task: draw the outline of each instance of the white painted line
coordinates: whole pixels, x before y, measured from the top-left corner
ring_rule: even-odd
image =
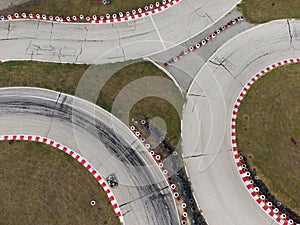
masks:
[[[152,15],[149,16],[153,24],[154,28],[155,28],[159,38],[164,48],[164,49],[168,49],[167,48],[165,45],[160,33],[152,17]]]
[[[291,59],[287,59],[279,61],[275,64],[273,64],[258,72],[245,84],[242,90],[238,96],[234,104],[232,111],[232,118],[236,119],[238,112],[238,111],[240,104],[246,95],[249,90],[252,86],[248,86],[248,84],[252,81],[254,84],[253,78],[256,81],[261,77],[265,75],[268,72],[278,67],[293,63],[300,63],[300,58],[289,58]],[[254,196],[252,196],[253,188],[249,188],[247,185],[249,184],[247,180],[242,179],[249,176],[245,174],[250,173],[248,172],[243,172],[240,176],[244,185],[252,197],[255,201],[267,215],[268,215],[278,224],[288,224],[288,219],[284,218],[280,218],[276,213],[274,215],[270,215],[271,210],[270,209],[267,205],[265,201],[257,202],[259,198],[258,193]],[[236,158],[235,157],[238,153],[238,148],[236,142],[236,128],[232,128],[233,125],[236,126],[236,122],[233,122],[233,120],[231,120],[231,140],[232,152],[234,160]],[[236,164],[237,169],[240,170],[240,166]],[[236,148],[236,152],[232,149]]]
[[[145,58],[143,58],[143,59],[148,61],[152,63],[161,70],[165,73],[167,74],[167,75],[174,83],[178,88],[182,94],[184,94],[183,89],[182,89],[177,81],[170,72],[157,63],[153,60],[147,57]]]

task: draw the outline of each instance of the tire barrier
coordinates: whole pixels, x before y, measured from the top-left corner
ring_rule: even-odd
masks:
[[[96,201],[93,200],[89,203],[93,206],[97,205],[96,204]]]
[[[47,21],[53,21],[53,17],[58,22],[66,23],[75,22],[79,21],[83,23],[106,24],[124,22],[132,21],[138,19],[150,16],[151,15],[157,14],[168,9],[184,0],[172,0],[167,1],[163,0],[162,2],[157,2],[154,4],[149,4],[142,8],[138,8],[137,10],[133,10],[130,12],[120,12],[117,14],[107,14],[106,16],[90,15],[85,16],[81,15],[77,16],[76,15],[63,17],[63,16],[44,15],[44,13],[42,17],[38,14],[37,14],[15,13],[12,15],[2,15],[0,18],[1,21],[15,20],[24,19],[35,19],[39,20],[39,19]],[[22,17],[19,16],[22,15]]]
[[[156,131],[159,129],[151,128],[149,124],[145,120],[141,120],[134,118],[133,117],[132,121],[143,126],[147,131],[151,132],[152,136],[161,144],[162,144],[165,149],[167,149],[170,154],[174,152],[175,148],[173,148],[169,141],[166,140],[165,137],[160,134],[161,133]]]
[[[172,190],[176,190],[176,185],[174,184],[172,184],[171,187]]]
[[[169,176],[168,170],[165,169],[162,162],[160,161],[161,157],[160,155],[155,154],[155,152],[151,147],[149,143],[148,144],[146,140],[145,141],[141,143],[144,144],[145,148],[147,149],[149,153],[154,159],[158,163],[158,167],[162,170],[163,175],[164,175],[169,178],[167,179],[171,191],[174,192],[173,196],[178,202],[180,199],[180,197],[178,192],[176,192],[176,185],[172,182],[170,177]],[[140,134],[141,134],[141,136],[140,141],[141,139],[145,139],[143,136],[142,132],[138,130],[138,128],[134,126],[131,126],[130,129],[136,136],[138,136],[137,133]],[[145,126],[147,124],[145,120],[138,120],[140,123],[141,124]],[[135,121],[137,120],[132,120]]]
[[[280,61],[269,66],[259,72],[252,77],[244,87],[237,98],[233,107],[231,119],[231,144],[233,156],[236,163],[237,168],[241,178],[245,186],[250,194],[257,203],[273,220],[279,224],[284,225],[300,225],[300,217],[294,212],[288,208],[281,205],[281,204],[274,196],[270,194],[267,188],[264,184],[250,167],[245,158],[238,151],[237,143],[236,138],[236,127],[238,111],[243,99],[249,90],[255,82],[261,77],[270,71],[278,67],[289,64],[296,63],[300,63],[300,58],[292,58]],[[243,165],[246,165],[246,168],[243,168]]]
[[[147,141],[142,132],[136,126],[132,125],[130,129],[134,134],[135,136],[138,131],[141,136],[139,139],[146,148],[149,153],[156,162],[161,170],[163,174],[166,178],[171,192],[174,198],[177,202],[177,206],[183,209],[178,211],[183,211],[181,217],[181,223],[185,225],[188,215],[187,211],[190,210],[191,216],[192,224],[196,224],[207,225],[204,218],[198,209],[197,212],[194,202],[190,185],[185,182],[189,182],[183,180],[182,169],[176,173],[176,177],[178,182],[178,188],[176,185],[174,180],[174,183],[171,177],[170,177],[168,169],[173,172],[173,169],[171,169],[168,160],[165,165],[161,161],[161,156],[155,153],[155,150],[151,148],[151,145]],[[152,133],[149,124],[145,120],[141,120],[133,118],[132,121],[144,127],[148,131]],[[159,137],[155,138],[160,141],[160,144],[163,144],[165,149],[170,150],[170,146],[166,145],[163,141],[161,141]],[[169,157],[177,157],[177,153],[173,148]],[[185,198],[187,203],[183,202],[179,194],[180,190],[183,194],[183,198]],[[171,167],[172,168],[172,164]]]
[[[135,135],[136,136],[138,137],[141,142],[145,147],[149,153],[156,162],[158,166],[162,171],[163,174],[168,177],[169,175],[168,170],[165,169],[163,164],[161,161],[161,156],[155,153],[156,152],[152,149],[150,144],[148,143],[147,143],[146,139],[141,131],[140,132],[136,126],[131,126],[130,129]],[[168,182],[171,189],[172,190],[176,190],[176,185],[174,184],[170,184],[170,182]],[[143,120],[141,120],[141,124],[145,124],[144,125],[147,123]],[[178,198],[177,196],[176,200]],[[141,140],[143,139],[144,141]]]
[[[223,31],[224,31],[233,25],[243,21],[244,19],[242,16],[240,17],[235,18],[237,19],[232,20],[225,25],[221,28],[218,29],[211,34],[207,35],[205,39],[201,40],[194,45],[185,50],[178,55],[174,57],[170,60],[164,63],[163,66],[166,67],[177,62],[178,60],[192,52],[200,48],[206,44],[211,40],[213,39]]]
[[[125,222],[118,203],[114,195],[106,181],[92,166],[87,160],[77,153],[71,149],[55,141],[45,137],[33,135],[22,135],[17,134],[15,135],[1,135],[0,137],[0,141],[11,141],[11,140],[15,141],[19,140],[20,141],[31,141],[43,143],[51,146],[66,153],[67,154],[72,157],[82,165],[91,173],[101,186],[104,190],[115,212],[121,223],[121,224],[125,224]],[[96,205],[96,201],[93,200],[89,203],[93,206]]]

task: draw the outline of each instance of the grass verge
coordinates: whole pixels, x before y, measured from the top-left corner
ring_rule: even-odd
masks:
[[[147,5],[151,3],[155,3],[155,0],[111,0],[111,5],[105,5],[97,3],[93,0],[40,0],[35,0],[30,2],[26,3],[7,9],[0,11],[0,14],[6,15],[11,14],[17,12],[24,13],[37,13],[51,15],[61,15],[65,16],[82,15],[104,15],[108,13],[116,13],[128,11],[135,10],[140,7],[142,8]]]
[[[277,1],[271,0],[244,0],[238,5],[238,9],[241,11],[248,22],[258,24],[263,23],[274,20],[281,19],[296,18],[300,19],[300,1],[290,0],[281,0]]]
[[[96,224],[106,224],[115,225],[120,224],[119,220],[116,216],[108,198],[100,185],[95,179],[84,167],[71,157],[60,151],[54,148],[41,143],[15,141],[12,145],[5,141],[0,141],[1,154],[0,159],[0,197],[1,201],[0,208],[0,224]],[[96,205],[91,207],[90,203],[91,200],[96,200]]]
[[[300,64],[293,64],[278,68],[270,72],[258,80],[249,91],[244,99],[240,108],[237,120],[237,140],[239,149],[247,158],[251,167],[256,169],[257,173],[277,199],[299,215],[300,213],[300,115]],[[295,146],[290,140],[295,139],[298,143]]]
[[[88,65],[63,64],[26,61],[19,61],[17,62],[8,62],[0,64],[0,87],[27,86],[45,88],[74,95],[78,84],[83,75],[89,67]],[[150,62],[144,61],[131,64],[123,68],[114,74],[105,84],[99,95],[97,105],[111,112],[114,101],[122,89],[132,82],[139,79],[151,76],[159,77],[169,79],[167,75]],[[155,97],[148,97],[136,102],[130,112],[129,118],[121,118],[121,120],[134,118],[145,119],[150,119],[156,117],[162,118],[165,122],[168,130],[166,136],[175,147],[180,141],[181,126],[180,121],[181,115],[179,115],[172,105],[165,100]],[[178,97],[178,105],[183,105],[184,99],[174,84],[171,91]],[[93,66],[93,70],[102,70],[102,65],[98,66]],[[101,80],[101,78],[96,78],[94,82]]]

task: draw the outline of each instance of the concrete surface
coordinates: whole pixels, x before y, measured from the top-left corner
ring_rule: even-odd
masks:
[[[119,182],[119,185],[113,192],[118,202],[126,224],[153,224],[178,225],[179,223],[175,203],[170,190],[160,170],[143,146],[125,125],[102,109],[92,104],[74,97],[65,95],[60,93],[43,89],[27,88],[6,88],[0,90],[0,134],[28,134],[45,136],[73,149],[88,160],[95,169],[104,177],[115,174]]]
[[[208,42],[208,43],[197,50],[183,57],[175,63],[170,64],[169,66],[165,68],[175,79],[182,89],[186,93],[192,81],[206,62],[218,49],[220,47],[232,38],[238,34],[254,26],[255,25],[250,24],[245,21],[241,21],[241,22],[234,25],[222,32],[213,39]],[[151,55],[150,58],[157,63],[162,66],[166,62],[173,58],[183,51],[203,40],[209,35],[232,20],[243,15],[236,9],[235,9],[228,14],[217,22],[215,23],[207,29],[188,40],[174,47],[167,50],[154,55]]]
[[[273,63],[283,59],[300,56],[300,21],[290,20],[280,20],[257,26],[235,37],[220,48],[216,52],[200,70],[188,91],[187,101],[183,115],[183,141],[184,157],[187,164],[187,170],[192,181],[192,185],[197,201],[210,225],[221,225],[228,224],[232,225],[275,224],[273,220],[261,209],[249,194],[244,186],[236,168],[231,151],[230,138],[230,127],[231,115],[234,102],[245,83],[258,71]]]
[[[228,13],[240,0],[215,0],[211,1],[185,0],[167,10],[155,15],[141,19],[128,23],[106,24],[63,24],[54,22],[38,21],[12,21],[0,22],[0,59],[26,59],[43,60],[53,62],[88,63],[100,64],[104,63],[127,60],[135,58],[140,58],[169,48],[195,35],[203,30]]]
[[[232,157],[230,141],[230,122],[232,106],[242,87],[255,72],[278,60],[291,57],[300,57],[300,22],[292,20],[280,20],[257,26],[249,30],[250,24],[241,24],[225,32],[194,55],[188,56],[169,70],[184,90],[188,90],[187,99],[183,115],[183,142],[184,156],[196,199],[209,225],[231,225],[276,224],[256,204],[245,188],[238,174]],[[126,127],[113,119],[101,110],[88,103],[56,93],[32,89],[0,89],[0,115],[0,134],[21,133],[39,134],[58,141],[76,150],[91,162],[94,167],[104,176],[115,173],[122,185],[114,191],[122,210],[127,224],[178,224],[175,206],[161,174],[157,167],[143,168],[152,163],[147,154]],[[189,46],[195,40],[204,36],[228,18],[238,15],[237,11],[217,22],[240,1],[236,0],[207,1],[187,0],[162,13],[129,23],[99,25],[85,24],[64,24],[39,21],[13,21],[0,23],[0,59],[28,59],[54,62],[93,63],[99,64],[155,55],[151,59],[161,63],[182,48]],[[118,130],[117,135],[112,131],[111,126]],[[181,46],[171,48],[181,42]],[[192,86],[188,88],[193,78]]]

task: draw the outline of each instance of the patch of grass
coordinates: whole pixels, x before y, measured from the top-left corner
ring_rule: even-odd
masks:
[[[142,8],[147,5],[151,3],[155,3],[155,0],[111,0],[111,5],[105,5],[98,3],[94,2],[94,0],[35,0],[30,2],[19,5],[11,8],[0,11],[0,14],[6,15],[11,14],[17,12],[24,13],[36,13],[52,15],[61,15],[66,16],[81,15],[104,15],[107,13],[116,13],[128,11],[135,10],[140,7]]]
[[[1,201],[0,208],[0,224],[59,224],[105,224],[116,225],[121,223],[116,216],[108,198],[102,188],[92,175],[79,163],[66,154],[54,148],[41,143],[27,142],[22,142],[16,141],[11,145],[6,141],[0,141],[0,197]],[[91,207],[90,203],[91,200],[96,200],[96,205]]]
[[[0,87],[10,87],[19,86],[38,87],[45,88],[53,90],[70,94],[74,94],[78,83],[82,75],[84,74],[88,67],[88,65],[59,64],[55,63],[46,63],[27,61],[19,61],[15,62],[8,62],[0,64]]]
[[[277,68],[261,78],[256,82],[245,97],[239,110],[237,121],[237,140],[239,149],[247,158],[252,168],[255,167],[259,176],[265,183],[275,197],[286,206],[300,214],[300,117],[300,64],[293,64],[286,66]],[[291,138],[295,139],[298,143],[295,145],[291,143]]]
[[[162,118],[165,122],[168,130],[166,137],[170,140],[173,145],[177,145],[179,141],[181,132],[181,127],[180,123],[181,115],[179,115],[172,104],[165,100],[157,97],[147,97],[135,103],[133,107],[130,112],[129,118],[123,118],[123,113],[121,112],[115,113],[123,122],[127,119],[131,120],[131,118],[145,119],[147,120],[153,118],[158,117]],[[149,62],[142,62],[138,63],[135,63],[128,66],[115,73],[105,85],[100,93],[99,98],[97,104],[111,112],[111,108],[116,98],[120,93],[122,89],[132,82],[139,79],[152,76],[164,78],[170,80],[168,76],[162,71]],[[184,99],[177,87],[174,84],[171,91],[176,96],[177,104],[181,109],[184,102]],[[160,91],[168,91],[163,89]],[[146,91],[146,84],[145,89]]]
[[[17,62],[8,62],[0,64],[0,87],[25,86],[45,88],[74,95],[78,84],[83,75],[89,67],[88,65],[63,64],[26,61],[19,61]],[[96,103],[107,111],[111,112],[114,101],[122,89],[135,80],[151,76],[164,78],[170,80],[168,76],[150,62],[143,61],[132,64],[123,68],[114,74],[105,84]],[[180,139],[181,128],[180,121],[181,115],[179,115],[172,105],[165,100],[154,97],[148,97],[136,103],[131,110],[129,120],[134,117],[141,119],[150,119],[156,117],[162,118],[166,123],[168,131],[166,136],[175,147]],[[182,108],[184,99],[175,85],[169,91],[178,96],[177,103]],[[96,77],[91,83],[96,83],[102,78]],[[102,69],[101,65],[92,67],[95,70]]]
[[[244,0],[238,5],[238,9],[241,11],[248,22],[258,24],[267,22],[273,20],[281,19],[296,18],[300,19],[300,1],[290,0],[281,0],[277,1],[271,0]]]
[[[135,80],[150,76],[165,77],[163,78],[169,79],[164,72],[159,69],[150,62],[138,62],[125,67],[120,70],[113,75],[106,83],[104,87],[101,91],[100,93],[100,97],[104,100],[105,100],[107,105],[112,106],[115,99],[123,88]],[[100,100],[100,98],[97,103],[98,104]]]
[[[157,117],[159,117],[165,121],[167,128],[166,138],[170,141],[170,142],[175,148],[178,144],[180,139],[181,129],[181,125],[180,123],[181,117],[170,103],[164,100],[160,99],[156,97],[150,97],[144,99],[136,104],[135,105],[131,111],[130,117],[132,118],[147,119],[145,120],[151,119]]]

